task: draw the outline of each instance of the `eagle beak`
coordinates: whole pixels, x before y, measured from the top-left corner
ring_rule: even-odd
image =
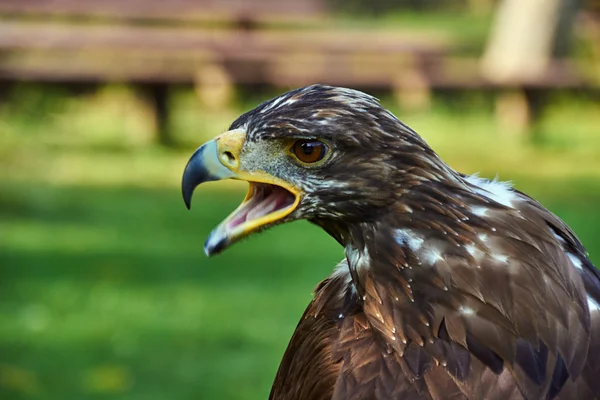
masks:
[[[229,131],[206,143],[196,150],[188,162],[183,174],[182,185],[182,194],[186,207],[190,209],[192,196],[196,187],[205,182],[228,179],[243,180],[249,182],[249,190],[241,205],[212,231],[204,247],[205,253],[209,256],[219,253],[232,244],[256,231],[261,230],[278,222],[295,210],[300,201],[300,190],[288,182],[261,171],[243,171],[240,166],[240,156],[246,137],[245,131],[241,129]]]

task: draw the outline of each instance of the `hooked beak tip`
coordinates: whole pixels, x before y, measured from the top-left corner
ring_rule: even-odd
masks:
[[[191,209],[191,201],[195,188],[199,185],[205,182],[213,181],[231,178],[235,176],[232,167],[239,166],[238,158],[234,158],[234,162],[228,162],[224,166],[221,155],[226,155],[225,159],[228,159],[227,155],[239,157],[240,149],[244,142],[245,132],[240,130],[234,130],[225,133],[199,147],[190,158],[184,170],[182,181],[182,193],[184,202],[188,210]]]
[[[201,183],[211,179],[204,163],[204,154],[205,146],[202,146],[198,149],[197,149],[188,162],[184,170],[181,186],[183,199],[186,207],[189,211],[191,208],[191,202],[194,190]]]
[[[217,155],[217,147],[215,141],[211,141],[196,150],[189,160],[184,170],[181,186],[183,200],[188,210],[191,209],[191,202],[194,191],[197,186],[205,182],[217,180],[227,176],[229,171],[219,162]]]
[[[190,191],[185,188],[182,190],[182,194],[185,206],[186,206],[187,210],[191,210],[191,203],[193,191],[193,189]]]

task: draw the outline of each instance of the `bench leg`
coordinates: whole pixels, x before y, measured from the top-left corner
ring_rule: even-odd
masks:
[[[529,101],[525,92],[523,89],[512,89],[512,90],[500,92],[497,96],[495,106],[495,113],[497,122],[503,129],[512,133],[522,134],[529,130],[532,120],[532,112]]]
[[[8,96],[12,87],[10,82],[6,81],[0,80],[0,105],[4,102],[8,100]]]
[[[173,146],[175,143],[170,131],[168,102],[169,98],[169,88],[168,84],[162,83],[152,83],[144,86],[143,90],[152,108],[154,117],[155,136],[158,143],[164,146]]]
[[[196,93],[201,105],[208,110],[221,110],[230,106],[234,95],[234,88],[232,80],[225,68],[217,64],[207,64],[197,71],[194,84]]]
[[[532,140],[537,133],[537,125],[542,115],[548,91],[542,89],[520,88],[513,89],[499,93],[496,100],[496,118],[499,124],[509,131],[514,133],[523,134],[529,134]]]
[[[398,76],[393,84],[393,95],[400,108],[407,111],[424,111],[431,108],[432,98],[431,88],[428,81],[427,77],[419,71],[415,69],[408,69]]]

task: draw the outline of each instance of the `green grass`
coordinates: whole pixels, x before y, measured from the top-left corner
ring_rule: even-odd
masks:
[[[3,187],[0,204],[3,236],[0,240],[0,262],[3,272],[0,311],[0,387],[16,398],[29,393],[33,397],[57,399],[115,395],[119,398],[198,398],[249,399],[266,397],[280,357],[314,286],[342,255],[334,244],[306,222],[282,228],[236,246],[235,250],[213,259],[204,257],[202,244],[210,229],[238,203],[244,194],[233,191],[200,193],[192,213],[186,212],[177,190],[71,187]]]
[[[343,256],[342,249],[317,228],[303,221],[278,228],[234,246],[222,255],[208,260],[201,249],[209,231],[241,201],[245,187],[225,182],[199,189],[191,212],[185,210],[178,187],[183,167],[194,146],[225,129],[237,114],[257,103],[255,99],[216,114],[198,109],[190,92],[180,91],[173,98],[176,109],[173,122],[179,141],[190,148],[182,150],[161,150],[148,142],[147,109],[126,87],[110,87],[96,94],[73,97],[35,87],[24,87],[0,109],[0,399],[138,399],[169,398],[265,399],[285,347],[316,285]],[[454,98],[451,106],[441,101],[428,113],[405,114],[385,98],[385,103],[426,138],[453,167],[465,172],[481,171],[486,175],[514,181],[518,188],[532,194],[571,225],[591,253],[592,260],[600,265],[600,160],[599,112],[597,104],[575,99],[554,99],[539,127],[542,139],[534,142],[495,125],[485,98]]]

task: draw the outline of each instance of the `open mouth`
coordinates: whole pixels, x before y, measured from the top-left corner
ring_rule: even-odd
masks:
[[[226,229],[230,231],[241,229],[245,230],[246,226],[251,229],[276,221],[284,217],[293,211],[298,201],[297,196],[286,189],[277,185],[253,182],[249,182],[249,191],[241,205],[227,218]]]
[[[300,194],[295,192],[295,188],[290,186],[289,190],[279,185],[252,181],[248,181],[249,185],[248,193],[240,206],[216,228],[212,231],[204,246],[205,253],[209,256],[220,252],[233,243],[276,222],[280,221],[295,210],[300,201]]]

